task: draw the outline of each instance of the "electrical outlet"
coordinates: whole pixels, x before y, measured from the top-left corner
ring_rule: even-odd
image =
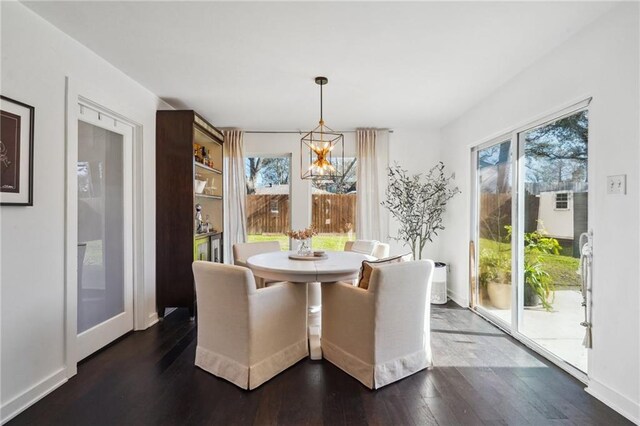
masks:
[[[616,175],[612,176],[607,176],[607,194],[626,194],[626,175]]]

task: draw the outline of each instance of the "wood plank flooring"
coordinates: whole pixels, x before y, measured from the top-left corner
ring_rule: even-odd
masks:
[[[583,391],[583,385],[476,315],[451,303],[442,307],[432,306],[432,343],[435,367],[378,390],[371,391],[327,361],[303,360],[254,391],[244,391],[195,367],[196,330],[186,311],[178,311],[148,330],[130,334],[81,364],[77,376],[11,421],[10,425],[367,425],[631,425],[628,421]]]

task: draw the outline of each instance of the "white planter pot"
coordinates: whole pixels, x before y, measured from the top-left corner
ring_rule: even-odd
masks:
[[[511,284],[506,284],[490,282],[487,285],[487,290],[491,303],[495,308],[503,310],[510,309],[511,307]]]

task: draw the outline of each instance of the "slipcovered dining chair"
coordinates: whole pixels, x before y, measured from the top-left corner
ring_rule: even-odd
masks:
[[[378,259],[386,258],[389,257],[390,251],[390,245],[385,243],[382,243],[378,242],[378,243],[374,249],[372,256],[377,258]]]
[[[246,264],[248,258],[254,255],[272,252],[277,252],[281,250],[280,245],[278,241],[268,241],[264,242],[242,243],[233,244],[233,254],[234,264],[238,266],[248,267],[247,262]],[[262,278],[254,276],[257,287],[260,288],[277,283],[273,281],[267,281]]]
[[[430,259],[389,264],[373,267],[367,289],[340,282],[322,285],[322,334],[321,343],[323,357],[371,389],[376,389],[406,377],[430,366],[432,362],[430,339],[430,305],[427,301],[430,290],[434,266]]]
[[[244,389],[254,389],[308,355],[307,333],[306,286],[289,283],[257,290],[251,270],[243,267],[196,260],[193,265],[197,296],[198,326],[195,365]]]
[[[345,244],[344,251],[357,251],[366,254],[370,255],[378,259],[380,259],[388,257],[390,252],[390,245],[385,243],[381,243],[377,241],[373,240],[370,241],[366,240],[358,240],[354,241],[346,241]],[[353,285],[357,285],[358,279],[355,279],[352,283]],[[353,250],[355,244],[356,250]],[[358,251],[359,248],[363,251]]]
[[[390,245],[373,240],[357,240],[355,241],[346,241],[345,244],[344,251],[354,251],[373,256],[379,259],[388,257],[390,252]]]
[[[353,241],[346,241],[345,244],[344,251],[352,251],[368,255],[372,255],[375,249],[379,242],[375,240],[357,240]]]

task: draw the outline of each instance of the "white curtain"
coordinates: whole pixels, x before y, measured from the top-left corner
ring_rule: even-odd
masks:
[[[246,226],[246,188],[244,158],[243,131],[237,130],[228,130],[224,132],[225,139],[224,142],[224,218],[224,232],[223,236],[224,244],[224,255],[225,263],[233,263],[232,254],[232,246],[236,243],[241,243],[246,242],[247,237]]]
[[[388,130],[358,129],[356,135],[357,177],[356,228],[357,239],[385,241],[388,239],[388,214],[381,205],[386,185],[386,168],[388,164]]]

